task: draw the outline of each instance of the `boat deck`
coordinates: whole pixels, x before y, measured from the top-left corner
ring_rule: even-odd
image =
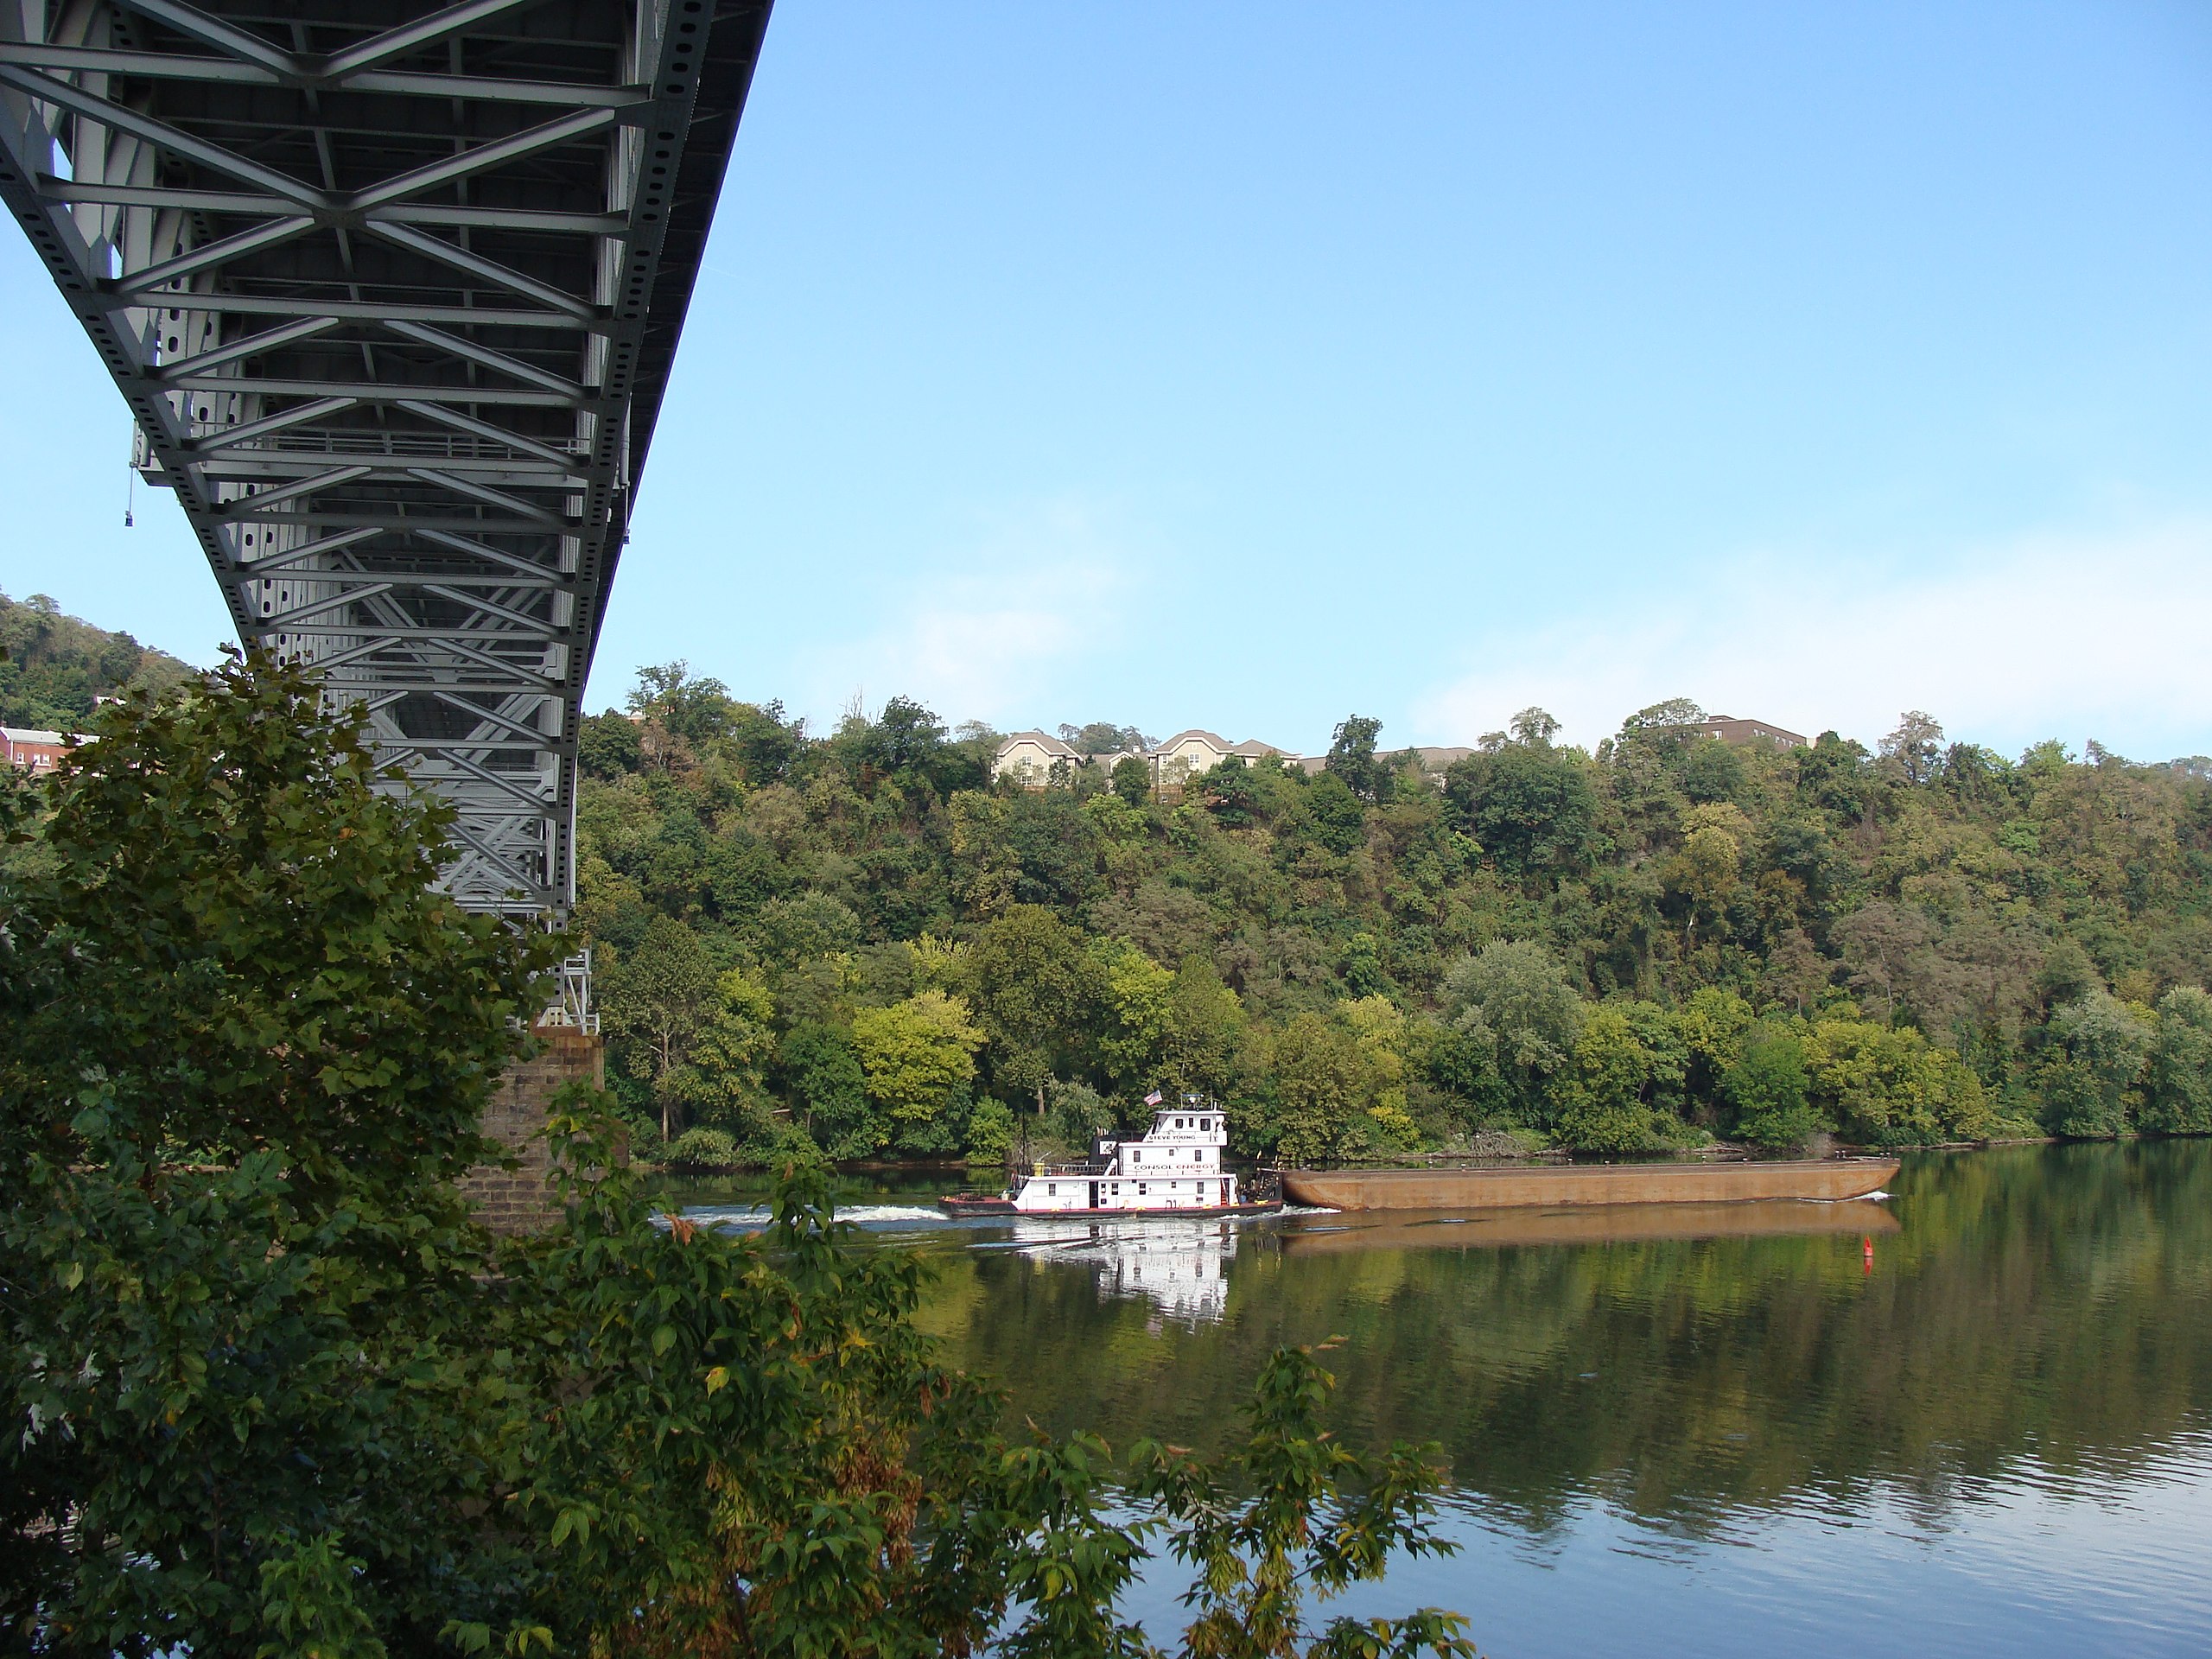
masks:
[[[1033,1220],[1170,1219],[1199,1220],[1270,1214],[1281,1209],[1281,1200],[1246,1202],[1229,1205],[1071,1208],[1023,1211],[1010,1199],[995,1196],[960,1194],[939,1198],[938,1208],[953,1216],[1016,1216]]]

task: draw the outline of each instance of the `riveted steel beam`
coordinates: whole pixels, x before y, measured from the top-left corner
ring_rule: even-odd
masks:
[[[582,690],[768,13],[764,0],[29,0],[0,11],[0,200],[27,236],[133,410],[143,475],[176,493],[245,641],[265,644],[319,671],[331,698],[372,709],[372,741],[455,804],[457,857],[443,880],[465,905],[518,914],[565,907],[572,893],[574,761]]]

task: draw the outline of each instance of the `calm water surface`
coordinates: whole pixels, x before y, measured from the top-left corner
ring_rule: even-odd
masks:
[[[939,1223],[921,1205],[958,1179],[912,1178],[855,1193],[855,1213],[926,1254],[938,1271],[923,1318],[965,1364],[1003,1379],[1017,1408],[1048,1427],[1217,1446],[1269,1349],[1336,1336],[1337,1425],[1355,1441],[1436,1440],[1451,1465],[1452,1559],[1403,1564],[1386,1584],[1341,1604],[1357,1612],[1438,1604],[1467,1612],[1488,1655],[2212,1654],[2212,1141],[1916,1156],[1885,1202],[1591,1217],[1294,1215],[1260,1224]],[[1147,1584],[1130,1608],[1160,1637],[1179,1626],[1172,1565]],[[743,1195],[692,1190],[687,1198],[708,1213]]]

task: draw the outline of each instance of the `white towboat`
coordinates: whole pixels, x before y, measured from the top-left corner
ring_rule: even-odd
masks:
[[[1280,1208],[1280,1201],[1247,1201],[1241,1197],[1239,1178],[1221,1167],[1227,1136],[1223,1111],[1202,1096],[1185,1096],[1179,1104],[1159,1106],[1149,1129],[1141,1138],[1097,1137],[1091,1158],[1076,1164],[1036,1164],[1029,1173],[1017,1174],[999,1195],[957,1194],[939,1200],[941,1208],[955,1215],[1002,1214],[1079,1217],[1156,1214],[1190,1217],[1266,1213]]]

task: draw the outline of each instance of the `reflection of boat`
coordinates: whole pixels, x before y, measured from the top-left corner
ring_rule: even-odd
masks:
[[[1099,1269],[1097,1283],[1100,1300],[1144,1299],[1173,1318],[1217,1321],[1226,1306],[1226,1266],[1237,1251],[1236,1229],[1224,1222],[1147,1220],[1127,1224],[1024,1220],[1014,1224],[1016,1251],[1033,1260],[1090,1264]]]
[[[1443,1213],[1392,1212],[1387,1219],[1333,1226],[1327,1217],[1292,1217],[1280,1235],[1287,1247],[1300,1255],[1385,1249],[1484,1249],[1517,1246],[1836,1235],[1885,1235],[1897,1232],[1901,1225],[1890,1211],[1878,1205],[1838,1205],[1789,1200],[1580,1206],[1548,1210],[1529,1207]]]
[[[1766,1199],[1840,1200],[1864,1198],[1881,1190],[1901,1167],[1896,1158],[1842,1158],[1806,1160],[1783,1160],[1286,1171],[1282,1177],[1285,1195],[1295,1203],[1346,1211],[1423,1209],[1441,1210],[1739,1202]]]
[[[941,1208],[953,1215],[1001,1214],[1083,1216],[1169,1214],[1185,1217],[1214,1217],[1266,1213],[1280,1207],[1279,1201],[1251,1202],[1242,1199],[1237,1176],[1222,1169],[1222,1154],[1226,1144],[1225,1118],[1219,1109],[1198,1095],[1185,1095],[1179,1105],[1160,1107],[1146,1135],[1134,1139],[1098,1137],[1090,1160],[1065,1165],[1037,1164],[1030,1173],[1018,1174],[999,1195],[959,1193],[939,1199]]]

